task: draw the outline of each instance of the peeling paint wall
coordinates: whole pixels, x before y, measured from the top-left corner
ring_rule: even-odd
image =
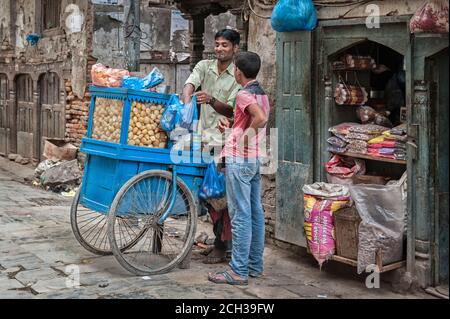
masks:
[[[15,2],[15,12],[16,14],[14,23],[15,31],[15,37],[16,55],[20,54],[20,52],[23,52],[26,46],[26,35],[35,32],[35,1],[27,0],[19,0]]]
[[[6,45],[10,43],[11,43],[10,32],[11,31],[10,24],[10,9],[11,11],[10,5],[11,1],[9,0],[0,0],[0,9],[1,7],[0,14],[0,48],[2,45]]]
[[[370,11],[367,5],[376,5],[379,7],[381,16],[394,15],[405,15],[414,14],[417,9],[424,4],[424,0],[385,0],[383,1],[370,1],[370,3],[353,5],[344,7],[326,6],[316,6],[319,21],[320,20],[333,19],[337,19],[341,17],[348,18],[367,17]],[[334,0],[330,0],[329,2],[337,2]],[[321,1],[326,2],[328,1]]]
[[[123,17],[123,7],[114,5],[95,5],[94,8],[93,55],[99,62],[114,68],[122,68],[125,64],[123,52],[123,29],[122,25]]]
[[[63,14],[64,22],[63,27],[68,39],[72,62],[72,88],[75,95],[79,98],[84,97],[86,86],[87,61],[88,57],[87,52],[88,48],[87,44],[88,40],[88,35],[91,31],[87,26],[87,20],[84,13],[88,13],[88,0],[78,0],[76,1],[62,1]]]
[[[276,38],[276,34],[271,27],[270,20],[258,18],[259,17],[251,17],[249,25],[248,50],[258,53],[261,57],[262,65],[258,79],[263,86],[267,93],[271,102],[271,105],[275,105],[276,81],[276,48],[275,44]],[[272,111],[270,117],[268,125],[274,128],[274,119],[275,121],[274,111]]]
[[[227,12],[216,16],[210,15],[205,20],[205,29],[204,40],[205,52],[208,53],[214,52],[215,42],[214,43],[216,33],[221,30],[228,27],[236,29],[236,16],[230,13],[231,12]]]
[[[141,23],[140,27],[142,31],[141,48],[141,60],[147,60],[151,59],[158,60],[166,60],[170,58],[170,52],[188,52],[188,45],[187,41],[188,25],[184,29],[176,28],[172,28],[172,22],[173,10],[169,8],[150,7],[142,5],[141,10]],[[100,62],[113,67],[123,67],[125,63],[123,53],[123,31],[123,7],[119,6],[107,6],[96,6],[95,13],[94,36],[94,55]]]
[[[272,12],[273,7],[276,1],[274,0],[256,0],[254,3],[254,8],[259,16],[249,12],[249,26],[247,43],[248,47],[248,50],[259,54],[262,62],[261,69],[258,78],[268,95],[272,108],[268,124],[269,127],[275,127],[275,115],[274,108],[276,104],[276,33],[271,26],[271,20],[263,17],[270,17]]]

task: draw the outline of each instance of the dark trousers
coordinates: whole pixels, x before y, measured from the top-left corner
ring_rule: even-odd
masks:
[[[232,245],[232,240],[222,240],[224,232],[224,227],[226,223],[227,216],[224,214],[228,214],[227,211],[220,213],[216,212],[207,202],[201,201],[201,207],[202,211],[208,211],[209,214],[213,222],[213,232],[215,236],[214,247],[220,250],[224,250],[231,253]],[[228,219],[229,222],[229,216]]]

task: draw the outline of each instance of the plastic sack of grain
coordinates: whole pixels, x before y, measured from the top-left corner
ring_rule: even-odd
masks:
[[[311,252],[321,267],[323,263],[335,254],[335,236],[334,213],[345,207],[350,207],[352,203],[349,188],[344,185],[330,184],[318,182],[310,185],[303,186],[304,198],[304,213],[305,217],[304,224],[308,246]]]

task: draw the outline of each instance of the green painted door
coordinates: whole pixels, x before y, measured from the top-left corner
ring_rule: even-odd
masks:
[[[303,197],[302,186],[313,182],[313,143],[311,97],[312,39],[311,32],[305,31],[277,34],[277,93],[276,126],[278,130],[278,169],[276,182],[277,190],[277,202],[275,235],[277,239],[301,246],[306,247],[306,241],[303,229]]]
[[[437,181],[437,198],[439,254],[439,283],[448,283],[449,263],[449,193],[449,146],[448,142],[449,130],[449,94],[448,90],[449,84],[449,53],[448,48],[437,57],[438,70],[440,70],[438,82],[439,84],[438,97],[436,102],[438,110],[437,122],[437,153],[436,162],[438,180]]]
[[[426,66],[431,89],[430,96],[431,100],[432,124],[432,135],[433,161],[431,169],[433,178],[435,204],[435,244],[432,246],[436,247],[434,252],[435,266],[435,284],[448,283],[448,259],[449,241],[448,230],[449,208],[449,173],[448,169],[449,161],[449,150],[448,139],[449,129],[448,125],[449,121],[448,92],[449,78],[448,71],[449,63],[448,48],[427,59]]]

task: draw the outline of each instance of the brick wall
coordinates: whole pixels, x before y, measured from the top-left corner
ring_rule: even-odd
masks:
[[[71,80],[65,80],[66,100],[66,135],[65,137],[66,141],[71,143],[78,147],[79,147],[81,142],[81,138],[85,135],[87,127],[90,100],[88,92],[85,96],[83,100],[75,97],[72,91],[72,87]]]

